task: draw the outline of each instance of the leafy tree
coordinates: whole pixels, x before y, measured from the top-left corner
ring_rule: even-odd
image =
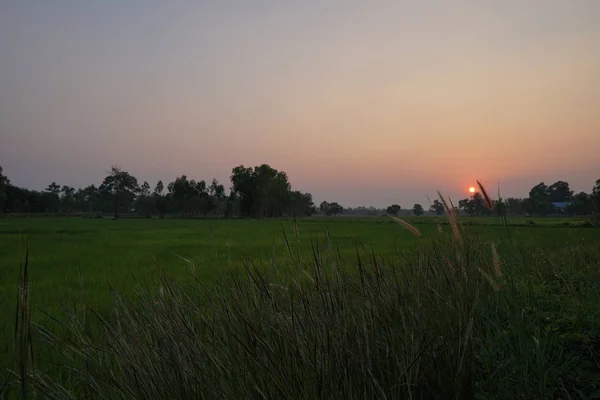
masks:
[[[320,203],[319,207],[319,211],[324,214],[327,214],[328,211],[330,206],[328,202],[326,201],[324,201]]]
[[[127,209],[133,201],[138,191],[138,183],[136,178],[120,168],[116,166],[112,166],[108,176],[107,176],[98,190],[105,196],[112,199],[113,203],[114,216],[117,218],[121,209]]]
[[[61,208],[63,213],[70,213],[75,204],[75,199],[74,195],[75,193],[75,189],[71,187],[64,185],[61,189],[61,195],[60,200]]]
[[[47,192],[59,195],[61,191],[61,189],[60,185],[56,184],[56,182],[52,182],[46,189]]]
[[[239,206],[241,214],[245,216],[250,216],[254,213],[256,199],[255,201],[257,183],[255,174],[253,169],[249,167],[247,168],[242,165],[234,168],[230,177],[232,184],[231,192],[235,198],[239,199]]]
[[[506,212],[511,215],[521,215],[525,214],[525,205],[522,199],[514,198],[507,198],[505,201],[506,208]]]
[[[344,210],[342,206],[336,202],[334,202],[329,204],[329,211],[330,215],[337,215],[343,213]]]
[[[550,202],[569,202],[572,200],[574,192],[570,188],[568,183],[564,181],[558,181],[548,187],[548,194]]]
[[[432,204],[430,208],[430,211],[435,213],[437,216],[444,214],[445,210],[444,205],[439,200],[435,199]]]
[[[162,196],[164,189],[164,188],[162,180],[159,180],[156,185],[154,191],[154,195],[158,196]]]
[[[189,181],[186,175],[182,175],[181,177],[178,177],[172,182],[167,185],[169,195],[173,200],[179,211],[183,214],[188,214],[192,212],[194,199],[196,192],[196,185],[194,181]]]
[[[143,215],[147,217],[151,216],[152,212],[155,208],[155,202],[153,198],[153,195],[150,190],[150,185],[145,180],[141,186],[140,186],[137,198],[136,198],[134,206],[137,213]]]
[[[206,182],[202,180],[198,182],[194,180],[188,180],[186,175],[182,175],[168,185],[169,194],[174,201],[180,212],[185,215],[201,215],[205,216],[215,208],[215,202],[213,198],[209,193],[206,186]]]
[[[225,205],[224,216],[230,218],[239,213],[240,209],[240,200],[236,194],[235,192],[231,191],[225,202]]]
[[[156,185],[153,192],[154,201],[156,210],[158,213],[160,218],[163,218],[167,210],[166,200],[163,194],[164,190],[164,186],[162,180],[159,180]]]
[[[394,204],[389,206],[386,209],[386,213],[388,214],[397,216],[399,213],[401,209],[400,205]]]
[[[592,215],[594,207],[593,202],[593,197],[584,192],[581,192],[573,196],[571,204],[566,209],[567,214],[572,215]]]
[[[258,167],[255,167],[254,171],[255,179],[257,185],[255,189],[255,202],[256,200],[254,215],[265,217],[278,217],[283,215],[285,205],[288,201],[291,189],[286,172],[278,171],[265,164]]]
[[[321,213],[323,213],[328,216],[335,215],[343,213],[344,209],[343,207],[336,202],[328,203],[330,202],[324,201],[320,204],[319,209]]]
[[[3,174],[3,170],[1,164],[0,167],[0,214],[1,214],[5,211],[6,207],[7,197],[7,190],[10,183],[9,179],[5,176]]]
[[[287,176],[284,172],[275,170],[267,164],[263,164],[253,168],[247,168],[242,165],[237,167],[233,168],[231,176],[232,187],[231,191],[236,198],[239,199],[240,210],[243,216],[260,217],[275,217],[283,215],[285,206],[288,202],[291,189]]]
[[[225,190],[223,185],[219,183],[216,179],[213,179],[211,184],[209,187],[208,192],[209,190],[209,195],[216,198],[217,199],[221,200],[225,198]]]
[[[311,193],[303,193],[299,191],[294,191],[290,193],[287,208],[289,213],[294,216],[310,216],[316,212],[316,208],[313,202]]]
[[[493,203],[494,211],[498,216],[506,216],[507,210],[507,206],[505,201],[501,198],[497,199],[499,200]]]
[[[160,218],[164,218],[164,216],[167,210],[166,204],[163,202],[158,202],[156,206]]]
[[[94,185],[90,185],[83,189],[82,188],[83,194],[83,200],[84,208],[81,210],[89,212],[99,211],[103,209],[102,202],[99,189]]]
[[[150,186],[147,181],[144,181],[142,185],[140,186],[139,190],[139,194],[140,196],[149,197],[150,195]]]
[[[57,184],[53,181],[45,190],[49,195],[46,196],[47,206],[48,211],[53,212],[58,212],[61,204],[60,196],[61,190],[61,186]]]
[[[414,204],[413,209],[413,213],[415,216],[419,216],[423,214],[424,212],[424,208],[419,204]]]
[[[551,212],[553,208],[550,197],[550,188],[542,182],[532,188],[529,193],[529,211],[534,214],[545,215]]]
[[[467,198],[465,199],[459,200],[458,207],[461,210],[468,215],[471,216],[475,215],[475,202]]]
[[[600,214],[600,179],[598,179],[595,183],[595,185],[592,190],[591,198],[593,203],[594,213],[599,214]]]

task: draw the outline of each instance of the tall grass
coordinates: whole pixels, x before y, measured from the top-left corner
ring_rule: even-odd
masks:
[[[255,398],[262,399],[369,398],[398,399],[541,398],[591,398],[600,380],[598,315],[585,313],[597,308],[592,300],[599,284],[587,280],[600,277],[594,266],[600,251],[584,247],[555,248],[549,254],[503,243],[488,243],[469,233],[449,206],[451,230],[432,238],[423,238],[415,250],[384,259],[358,243],[354,259],[340,256],[333,240],[315,241],[309,257],[296,251],[286,236],[290,261],[286,267],[245,260],[243,270],[224,277],[219,284],[208,286],[194,279],[194,265],[188,284],[175,281],[158,265],[159,287],[139,284],[134,301],[114,292],[114,312],[105,316],[88,307],[85,313],[73,311],[56,320],[56,327],[34,325],[38,338],[53,348],[63,362],[48,374],[28,368],[26,350],[31,343],[26,329],[16,336],[21,350],[21,373],[16,373],[24,398],[27,390],[41,398],[62,399],[87,398],[119,399]],[[565,338],[565,327],[556,325],[556,319],[565,315],[555,297],[557,289],[563,291],[560,299],[580,298],[579,304],[565,305],[567,312],[579,309],[570,326],[581,336]],[[22,300],[18,316],[28,315],[29,302]],[[403,228],[419,231],[403,220]],[[27,287],[26,273],[21,286]]]

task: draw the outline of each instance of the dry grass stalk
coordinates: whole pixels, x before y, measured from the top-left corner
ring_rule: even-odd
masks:
[[[491,244],[492,250],[492,257],[494,268],[494,272],[496,277],[500,277],[501,275],[501,269],[499,257],[494,243]]]
[[[303,274],[310,279],[312,283],[315,283],[315,280],[313,278],[306,270],[302,269]]]
[[[482,275],[488,282],[492,287],[495,292],[497,292],[499,291],[499,287],[495,280],[487,273],[480,268],[478,268],[479,271]]]
[[[478,181],[476,181],[482,194],[484,198],[484,202],[486,206],[489,210],[493,210],[493,206],[492,202],[485,189],[483,185],[477,180]]]
[[[411,232],[416,236],[421,236],[421,234],[419,230],[416,227],[409,223],[401,219],[396,217],[392,217],[394,220],[403,226]]]
[[[274,284],[272,283],[270,284],[269,285],[269,286],[275,288],[285,291],[289,290],[284,286],[278,284]],[[311,279],[312,281],[312,278]]]
[[[438,194],[441,200],[445,210],[449,218],[449,219],[455,239],[459,241],[461,240],[461,237],[460,232],[458,228],[458,217],[455,213],[454,207],[450,208],[444,197],[443,197],[439,191],[438,190]]]

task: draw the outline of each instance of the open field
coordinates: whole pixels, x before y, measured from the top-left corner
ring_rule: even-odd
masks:
[[[84,302],[100,312],[110,314],[113,306],[110,288],[131,298],[138,282],[158,282],[159,274],[155,262],[179,283],[188,284],[195,279],[208,286],[225,282],[229,273],[244,272],[243,260],[248,258],[262,271],[291,271],[299,264],[314,280],[319,274],[315,254],[325,257],[322,265],[341,264],[350,279],[364,268],[417,265],[426,270],[432,286],[440,285],[439,294],[447,290],[450,297],[457,295],[457,287],[441,289],[445,284],[437,281],[441,270],[466,263],[466,274],[480,276],[478,270],[494,268],[489,246],[482,250],[477,246],[495,244],[502,260],[504,286],[489,291],[489,300],[466,298],[491,313],[488,320],[483,314],[468,329],[473,338],[460,354],[473,351],[468,371],[478,380],[468,384],[477,391],[496,398],[527,394],[530,398],[559,397],[567,394],[584,398],[600,393],[593,380],[600,382],[600,303],[596,295],[600,292],[600,230],[586,227],[583,219],[512,219],[509,230],[496,218],[467,218],[462,220],[474,237],[473,246],[460,250],[465,255],[459,257],[446,241],[452,234],[446,218],[407,218],[423,234],[419,238],[389,218],[316,218],[299,220],[212,220],[126,219],[119,220],[50,218],[0,220],[0,308],[3,312],[0,328],[0,369],[13,367],[14,311],[16,307],[20,266],[24,258],[25,244],[29,241],[29,283],[33,321],[46,325],[52,321],[45,313],[64,319],[64,307],[71,309]],[[364,325],[376,330],[381,318],[401,319],[402,308],[388,314],[398,306],[386,297],[376,312],[383,313]],[[385,375],[398,366],[373,371],[383,387],[373,384],[375,393],[399,394]],[[462,312],[458,310],[455,322],[460,325],[457,338],[466,333]],[[245,310],[259,320],[265,316],[251,306]],[[56,362],[56,354],[49,356],[40,349],[45,345],[34,342],[34,348]],[[286,391],[280,388],[265,395],[286,397]],[[410,302],[412,288],[420,285],[404,287],[406,303]],[[290,283],[276,274],[268,278],[284,284]],[[448,329],[432,322],[427,331]],[[335,249],[329,259],[322,254],[325,248]],[[412,383],[417,387],[420,379],[433,379],[426,374]],[[468,289],[480,294],[480,288],[469,284]],[[434,309],[422,312],[441,312],[438,304]],[[181,257],[195,264],[195,271]],[[41,367],[45,367],[43,357],[37,361]],[[401,290],[390,283],[389,290]],[[454,324],[451,313],[447,324]],[[381,352],[373,356],[386,358]],[[356,300],[365,294],[356,293]]]

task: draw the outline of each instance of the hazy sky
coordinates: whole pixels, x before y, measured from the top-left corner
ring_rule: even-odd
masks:
[[[111,164],[117,164],[153,186],[158,179],[168,182],[183,173],[196,180],[217,178],[228,186],[232,167],[265,163],[287,172],[295,189],[312,192],[316,201],[337,201],[347,206],[425,203],[438,189],[456,199],[467,196],[466,188],[478,178],[494,188],[499,179],[504,195],[523,196],[539,181],[569,180],[573,189],[590,191],[600,172],[600,0],[338,1],[45,1],[9,0],[0,2],[0,164],[14,184],[41,189],[52,181],[77,187],[100,183]]]

